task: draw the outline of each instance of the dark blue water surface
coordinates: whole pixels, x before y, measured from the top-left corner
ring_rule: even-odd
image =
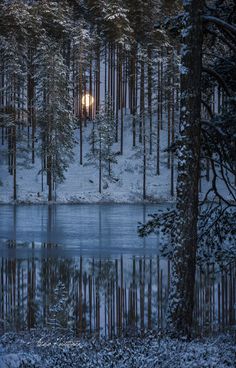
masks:
[[[60,252],[71,254],[86,253],[93,255],[98,254],[127,253],[131,254],[138,253],[155,253],[158,251],[159,241],[156,235],[151,236],[146,239],[140,238],[137,233],[137,229],[138,223],[143,223],[148,219],[148,215],[155,212],[159,209],[164,209],[165,205],[141,205],[143,204],[127,205],[114,204],[108,205],[103,204],[101,205],[54,205],[50,206],[44,205],[4,205],[0,206],[0,235],[1,253],[7,251],[4,245],[6,240],[15,240],[21,249],[21,254],[26,251],[28,242],[34,242],[35,251],[37,251],[37,243],[48,243],[57,244],[57,248],[56,255]],[[50,253],[56,253],[51,248]]]

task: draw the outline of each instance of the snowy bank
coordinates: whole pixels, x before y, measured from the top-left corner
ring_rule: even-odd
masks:
[[[131,116],[127,115],[124,130],[124,151],[122,156],[119,152],[120,148],[118,143],[114,143],[114,150],[117,154],[116,157],[117,163],[112,165],[112,172],[110,177],[107,174],[106,168],[103,169],[101,193],[99,193],[99,175],[98,168],[88,160],[88,156],[91,150],[89,143],[89,135],[92,127],[88,126],[84,132],[84,143],[83,147],[84,155],[83,166],[79,162],[79,148],[77,144],[74,148],[74,158],[65,174],[65,180],[54,188],[53,195],[54,202],[66,204],[93,203],[171,203],[175,202],[175,191],[171,194],[171,171],[167,164],[168,160],[166,151],[168,135],[166,125],[160,134],[161,147],[160,156],[160,175],[157,175],[156,168],[156,154],[148,155],[146,171],[146,198],[144,202],[143,197],[143,165],[142,146],[132,147],[132,127],[130,117]],[[17,203],[47,203],[48,188],[46,182],[46,177],[40,174],[41,166],[41,158],[37,156],[35,160],[35,164],[29,164],[25,165],[19,157],[16,175],[17,177]],[[0,203],[14,203],[13,198],[13,178],[8,169],[8,157],[6,154],[6,148],[4,145],[0,147]],[[211,181],[207,182],[206,178],[202,178],[200,199],[204,199],[204,195],[211,185]],[[219,181],[218,186],[223,193],[230,199],[222,183]],[[177,174],[175,166],[173,178],[175,190]]]
[[[175,203],[175,197],[162,196],[158,197],[152,196],[148,196],[145,200],[137,194],[129,193],[107,193],[103,194],[93,193],[81,193],[77,195],[63,194],[62,196],[58,196],[56,200],[50,201],[47,200],[47,197],[40,195],[38,197],[37,193],[27,193],[26,195],[22,196],[15,201],[8,197],[0,197],[0,204],[146,204],[156,204]]]
[[[227,335],[222,335],[215,337],[197,339],[190,341],[180,340],[150,336],[136,338],[130,337],[118,338],[113,340],[76,338],[68,333],[64,334],[57,331],[51,331],[41,330],[28,333],[18,333],[20,334],[9,333],[2,336],[0,340],[0,364],[1,368],[18,368],[22,367],[35,368],[44,367],[42,368],[87,367],[118,367],[123,368],[127,367],[138,368],[144,367],[189,368],[197,368],[201,367],[218,368],[234,367],[236,350],[233,336]]]

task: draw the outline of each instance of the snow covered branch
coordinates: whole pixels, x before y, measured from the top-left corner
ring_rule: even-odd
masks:
[[[236,28],[235,26],[230,24],[219,18],[212,16],[205,16],[207,15],[203,16],[203,20],[205,23],[209,23],[210,22],[215,24],[222,28],[227,30],[231,32],[235,35],[236,35]]]

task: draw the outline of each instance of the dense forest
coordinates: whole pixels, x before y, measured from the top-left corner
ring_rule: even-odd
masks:
[[[139,170],[140,193],[143,199],[149,198],[147,187],[150,175],[152,181],[159,183],[158,176],[169,173],[161,179],[168,188],[169,197],[175,195],[175,160],[179,131],[180,101],[180,75],[186,71],[181,65],[181,34],[185,29],[181,2],[151,0],[146,2],[134,1],[109,1],[105,2],[81,1],[24,1],[2,2],[1,7],[1,121],[2,163],[11,176],[11,198],[16,201],[22,186],[27,186],[36,198],[47,192],[48,201],[56,200],[56,187],[65,180],[66,172],[74,160],[74,168],[80,177],[84,174],[80,167],[90,165],[96,168],[96,191],[100,192],[110,184],[120,180],[116,167],[128,166],[126,160],[138,162],[131,172]],[[204,39],[200,40],[203,48],[203,59],[202,82],[205,88],[201,98],[202,125],[201,176],[204,183],[203,192],[214,190],[218,193],[224,187],[228,199],[236,199],[231,176],[235,174],[235,165],[233,161],[235,143],[233,134],[235,114],[232,109],[234,88],[233,82],[235,49],[234,40],[235,29],[233,25],[234,5],[231,1],[216,3],[205,7]],[[29,179],[18,185],[18,180],[23,168],[36,169],[23,172]],[[7,174],[6,169],[1,176],[1,184],[5,184]],[[126,188],[132,185],[132,172]],[[133,155],[126,157],[125,150],[131,151]],[[75,190],[79,193],[83,190],[78,186]],[[35,185],[35,176],[39,184]]]
[[[38,172],[41,177],[41,185],[40,192],[48,189],[48,200],[56,199],[53,195],[56,185],[65,179],[64,175],[75,153],[73,147],[78,144],[78,164],[89,162],[97,166],[99,179],[98,191],[102,191],[102,175],[106,175],[110,180],[118,180],[112,173],[112,167],[117,161],[117,156],[123,155],[126,118],[128,113],[132,132],[131,146],[139,148],[137,154],[143,157],[139,165],[142,172],[142,195],[146,199],[146,172],[150,156],[155,156],[152,161],[155,166],[156,175],[160,175],[160,130],[167,124],[166,138],[168,147],[174,142],[179,95],[178,56],[177,48],[173,46],[165,31],[157,28],[159,6],[154,2],[141,3],[125,2],[86,2],[82,4],[66,2],[40,2],[29,4],[22,2],[2,5],[1,12],[4,21],[2,25],[2,87],[1,106],[3,126],[2,135],[2,144],[6,146],[9,170],[13,178],[13,199],[17,200],[17,163],[28,165],[35,164],[36,156],[40,157],[41,162]],[[167,165],[171,172],[171,194],[174,195],[174,154],[168,150]],[[85,140],[89,141],[89,151],[85,158],[84,147]]]
[[[164,202],[171,205],[151,215],[138,225],[138,235],[148,244],[150,234],[157,234],[161,253],[168,260],[162,270],[159,256],[131,260],[126,285],[123,278],[123,256],[106,262],[90,260],[83,271],[83,256],[79,260],[79,266],[72,261],[61,266],[45,258],[39,267],[34,256],[28,261],[27,272],[18,262],[18,297],[11,300],[12,305],[22,302],[28,308],[28,320],[23,323],[18,315],[13,316],[19,326],[33,328],[39,319],[50,319],[56,312],[47,307],[46,297],[59,305],[61,324],[71,323],[80,335],[89,329],[99,335],[100,323],[104,325],[106,336],[122,335],[124,326],[135,328],[143,335],[145,328],[151,330],[154,325],[169,337],[190,338],[196,333],[215,331],[214,323],[217,314],[219,331],[235,326],[235,317],[236,201],[236,57],[236,6],[234,0],[99,0],[25,1],[27,0],[1,1],[0,8],[0,123],[1,128],[0,163],[0,203],[14,204],[13,225],[16,234],[17,204],[22,203],[48,203],[47,219],[51,233],[51,209],[59,203],[139,203],[143,204]],[[2,261],[1,278],[8,280],[15,277],[15,265]],[[50,289],[39,297],[44,308],[36,315],[36,282]],[[112,229],[107,230],[108,219],[102,226],[101,215],[99,211],[99,237],[105,227],[109,240]],[[20,272],[28,277],[28,300],[24,303],[24,277],[20,278]],[[76,312],[71,317],[61,303],[71,303]],[[105,324],[100,314],[100,302],[105,294],[104,311]],[[154,299],[158,317],[154,324],[152,319]],[[116,218],[117,232],[123,226],[121,219]],[[49,240],[41,247],[58,247]],[[214,278],[217,272],[222,275],[217,285]],[[60,267],[62,283],[55,270]],[[72,274],[73,278],[72,287],[67,277]],[[10,248],[17,246],[11,238]],[[3,310],[10,320],[11,312]]]

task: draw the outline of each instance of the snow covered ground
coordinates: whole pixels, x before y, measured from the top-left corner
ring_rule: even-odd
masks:
[[[79,162],[79,143],[74,147],[74,159],[65,175],[66,179],[62,184],[57,185],[56,192],[56,203],[97,203],[101,202],[132,203],[143,202],[143,164],[142,145],[132,148],[132,135],[131,120],[128,113],[126,114],[124,127],[124,155],[117,155],[117,164],[112,164],[112,181],[108,177],[104,177],[102,183],[102,194],[98,190],[98,168],[94,166],[88,165],[88,154],[91,149],[88,142],[92,124],[90,121],[84,129],[83,148],[83,166]],[[154,133],[153,137],[153,154],[149,155],[149,137],[147,137],[147,182],[146,187],[147,197],[146,202],[171,202],[175,201],[174,196],[171,196],[171,173],[167,166],[167,123],[165,122],[160,133],[160,175],[156,175],[156,138]],[[42,191],[41,184],[42,178],[39,172],[41,168],[41,162],[38,156],[34,165],[30,164],[30,152],[24,162],[27,162],[27,167],[21,164],[23,160],[18,158],[17,177],[17,201],[28,203],[40,203],[47,202],[47,190],[46,179],[44,176],[44,191]],[[7,158],[5,154],[7,147],[7,141],[4,145],[0,146],[0,203],[11,203],[13,196],[13,177],[8,173]],[[202,183],[202,192],[204,193],[210,185],[203,178]],[[120,152],[120,142],[114,145],[114,152]],[[77,141],[79,141],[79,132],[77,132]],[[155,116],[154,118],[154,131],[155,133]],[[176,169],[173,177],[176,179]]]
[[[57,331],[36,330],[29,333],[10,333],[6,334],[0,338],[0,368],[69,368],[101,367],[106,368],[116,367],[123,368],[209,368],[231,368],[235,367],[235,358],[236,350],[233,336],[227,335],[221,335],[216,337],[197,339],[191,341],[170,339],[158,336],[147,336],[143,338],[136,338],[128,337],[111,340],[97,339],[96,338],[84,339],[76,338],[69,334],[66,335]]]

